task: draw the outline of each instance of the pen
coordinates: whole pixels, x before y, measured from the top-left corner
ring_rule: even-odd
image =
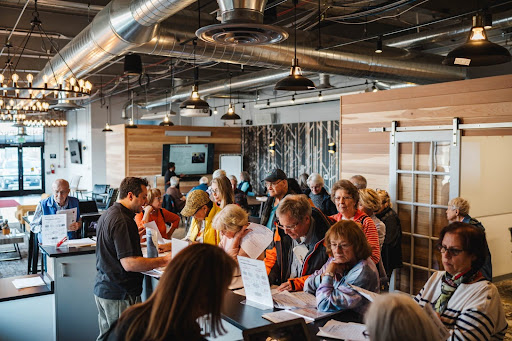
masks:
[[[67,236],[65,237],[60,241],[58,242],[56,246],[59,247],[66,241],[68,237]]]

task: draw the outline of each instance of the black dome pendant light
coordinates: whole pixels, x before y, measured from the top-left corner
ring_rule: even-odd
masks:
[[[229,95],[229,104],[227,112],[221,117],[221,120],[237,120],[242,118],[237,114],[235,112],[235,108],[233,102],[232,104],[231,91],[231,79],[232,75],[233,74],[229,73],[230,78]]]
[[[296,91],[313,90],[316,88],[313,82],[309,79],[303,76],[297,57],[297,27],[296,23],[297,19],[297,8],[298,0],[293,0],[294,8],[294,59],[292,60],[292,64],[289,75],[281,80],[275,85],[274,90]]]

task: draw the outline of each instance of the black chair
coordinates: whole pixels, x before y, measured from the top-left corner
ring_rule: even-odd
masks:
[[[91,201],[79,201],[79,210],[80,214],[97,213],[98,211],[97,202],[93,200]]]
[[[101,214],[97,213],[88,213],[90,214],[81,215],[82,224],[81,231],[81,238],[85,238],[89,237],[96,236],[96,232],[97,222],[101,216]]]
[[[98,204],[98,208],[104,210],[105,210],[112,206],[116,201],[118,197],[119,191],[119,189],[117,188],[109,188],[108,191],[108,195],[106,200],[104,204]]]
[[[173,200],[171,196],[167,194],[166,193],[163,197],[162,207],[171,212],[177,214],[175,205]]]

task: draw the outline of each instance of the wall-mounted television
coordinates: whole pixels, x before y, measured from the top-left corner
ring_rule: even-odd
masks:
[[[80,164],[82,164],[81,143],[80,141],[76,140],[68,140],[69,149],[70,155],[70,159],[71,163]]]
[[[162,171],[162,175],[165,175],[169,162],[174,162],[176,167],[176,174],[197,175],[209,174],[213,173],[214,148],[214,144],[163,144]]]

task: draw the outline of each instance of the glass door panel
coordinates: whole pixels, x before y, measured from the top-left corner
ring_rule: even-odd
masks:
[[[23,147],[22,153],[23,185],[23,190],[42,190],[42,170],[41,147]]]
[[[4,192],[19,191],[19,166],[18,147],[0,147],[0,191]]]

